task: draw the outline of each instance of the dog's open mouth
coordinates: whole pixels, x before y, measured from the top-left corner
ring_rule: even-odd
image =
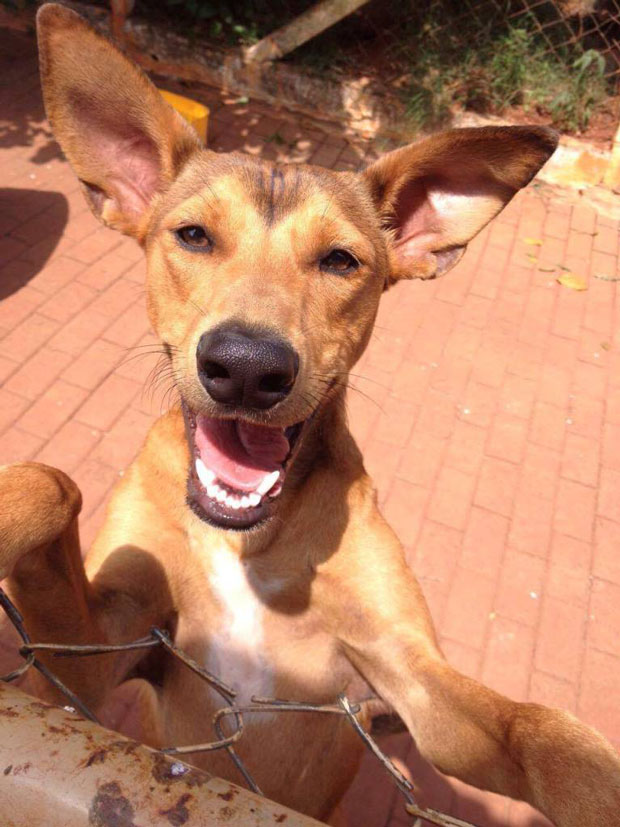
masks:
[[[189,503],[198,516],[220,527],[238,529],[249,529],[269,516],[270,506],[282,491],[288,463],[303,427],[303,422],[288,428],[262,426],[242,419],[225,419],[208,417],[203,414],[194,415],[185,408],[185,417],[192,456],[188,489]]]

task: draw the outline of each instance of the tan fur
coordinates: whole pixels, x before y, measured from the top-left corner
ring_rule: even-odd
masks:
[[[0,497],[13,503],[13,516],[1,524],[0,570],[36,639],[73,642],[127,641],[146,634],[153,624],[169,628],[177,643],[198,661],[212,663],[222,677],[239,676],[241,693],[266,688],[273,696],[331,703],[340,691],[364,703],[376,694],[402,716],[423,754],[441,770],[472,784],[531,802],[562,827],[609,827],[620,822],[620,761],[606,740],[568,714],[506,699],[456,672],[442,659],[422,592],[406,564],[401,547],[376,508],[374,492],[346,423],[343,392],[347,374],[367,344],[383,288],[397,278],[438,275],[456,261],[465,245],[535,173],[556,145],[552,134],[541,128],[458,130],[391,153],[362,175],[272,164],[204,151],[136,69],[69,10],[48,4],[38,14],[46,107],[57,137],[102,220],[135,236],[144,246],[148,264],[148,309],[154,328],[169,349],[177,385],[190,410],[219,414],[198,380],[194,356],[200,334],[225,320],[270,325],[299,351],[301,368],[292,393],[283,402],[253,418],[285,427],[317,411],[295,457],[271,520],[250,533],[225,532],[200,520],[185,503],[190,453],[180,410],[171,411],[154,425],[141,451],[112,496],[105,525],[81,568],[75,517],[80,498],[69,478],[43,466],[15,465],[0,472]],[[317,818],[328,818],[346,790],[358,765],[360,743],[347,724],[323,717],[290,714],[273,723],[269,716],[250,720],[238,750],[267,795]],[[139,685],[151,676],[139,652],[54,662],[55,671],[113,726],[120,722],[115,690],[143,705],[141,738],[157,746],[211,740],[210,721],[219,700],[194,675],[165,659],[159,683]],[[189,253],[176,243],[173,230],[182,223],[205,225],[216,244],[209,255]],[[346,277],[323,272],[316,263],[334,245],[353,251],[361,266]],[[196,755],[195,762],[224,777],[239,780],[225,754]],[[135,144],[140,157],[134,166],[130,150]],[[363,703],[367,723],[372,705]]]

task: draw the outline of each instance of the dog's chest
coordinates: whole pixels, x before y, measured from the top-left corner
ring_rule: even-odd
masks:
[[[248,701],[252,694],[272,694],[274,688],[273,675],[273,666],[267,658],[265,633],[266,607],[249,581],[247,568],[237,555],[225,546],[211,548],[206,566],[206,573],[209,589],[218,609],[208,641],[206,656],[208,669],[221,677],[237,691],[239,700]]]
[[[315,699],[333,699],[350,681],[350,665],[344,661],[333,637],[327,633],[310,600],[302,610],[292,602],[287,602],[288,585],[281,577],[267,575],[263,569],[259,577],[251,562],[245,561],[224,543],[210,545],[200,549],[196,537],[192,544],[194,552],[200,550],[198,576],[199,586],[180,614],[177,641],[182,648],[187,647],[195,658],[236,691],[238,702],[247,703],[252,696]]]

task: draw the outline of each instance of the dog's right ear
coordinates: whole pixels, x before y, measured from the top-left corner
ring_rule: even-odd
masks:
[[[88,201],[95,215],[106,224],[141,240],[145,231],[146,221],[153,198],[171,183],[187,160],[201,146],[197,134],[162,97],[143,73],[111,44],[91,29],[79,15],[62,5],[46,4],[38,12],[37,25],[43,93],[46,110],[56,138],[82,184]]]

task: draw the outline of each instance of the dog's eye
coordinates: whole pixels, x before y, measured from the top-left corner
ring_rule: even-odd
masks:
[[[190,225],[178,229],[175,234],[183,246],[203,251],[208,251],[213,247],[213,243],[203,228],[197,225]]]
[[[359,268],[359,263],[355,257],[348,252],[342,249],[334,249],[327,255],[320,260],[320,267],[322,270],[341,275],[347,274]]]

